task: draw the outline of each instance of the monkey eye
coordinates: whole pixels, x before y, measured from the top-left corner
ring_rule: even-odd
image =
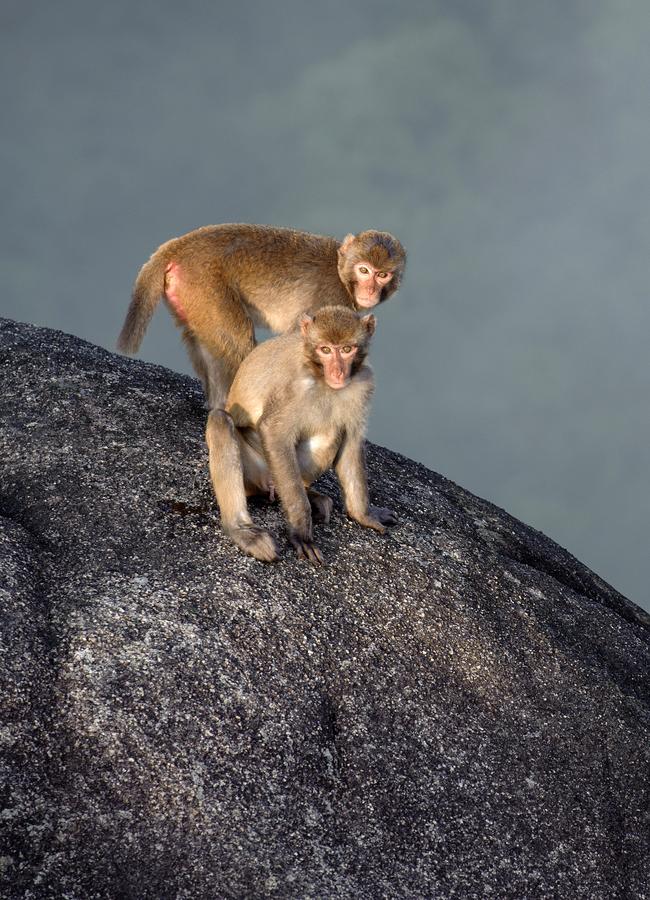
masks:
[[[354,348],[350,345],[346,345],[341,348],[343,353],[347,354],[351,353]]]
[[[359,272],[360,272],[363,274],[369,274],[369,272],[368,268],[364,266],[360,266],[359,268]]]
[[[387,277],[389,273],[385,272],[380,272],[376,274],[379,279],[383,279]]]
[[[324,354],[330,354],[332,349],[328,346],[323,346],[320,348],[320,352]]]

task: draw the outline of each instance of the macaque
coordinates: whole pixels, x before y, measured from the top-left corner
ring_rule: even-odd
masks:
[[[293,328],[302,313],[312,313],[324,305],[343,305],[353,309],[370,309],[398,290],[407,257],[399,241],[386,232],[366,231],[356,235],[349,234],[343,241],[286,228],[241,224],[205,226],[161,245],[142,268],[135,282],[131,303],[117,344],[121,352],[136,353],[159,298],[164,297],[183,337],[193,365],[203,385],[208,407],[222,407],[238,367],[255,345],[255,326],[265,327],[277,334]]]
[[[328,523],[333,504],[331,499],[313,490],[310,485],[325,471],[333,466],[339,479],[347,515],[362,525],[381,533],[397,521],[391,510],[369,506],[364,447],[365,423],[374,385],[372,371],[365,361],[376,321],[372,313],[361,317],[347,306],[322,307],[314,313],[301,315],[298,329],[260,344],[245,358],[237,372],[228,395],[225,409],[210,410],[206,430],[211,480],[221,512],[222,526],[238,547],[258,559],[271,562],[278,557],[273,536],[253,524],[247,508],[247,495],[278,493],[288,525],[289,539],[299,556],[317,565],[324,564],[323,555],[313,540],[312,519]]]

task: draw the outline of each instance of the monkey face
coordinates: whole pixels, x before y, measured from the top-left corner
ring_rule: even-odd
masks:
[[[361,317],[345,306],[329,306],[321,309],[314,315],[303,314],[300,321],[300,328],[304,341],[305,357],[308,365],[315,376],[323,380],[330,389],[339,390],[347,386],[362,365],[366,357],[370,340],[375,328],[376,318],[371,314]]]
[[[358,307],[373,308],[381,299],[383,290],[389,283],[393,277],[393,272],[387,269],[377,269],[368,262],[360,261],[353,266],[354,280],[354,290],[355,302]]]
[[[365,231],[356,236],[352,234],[347,235],[338,249],[338,267],[339,275],[349,294],[353,299],[357,308],[371,308],[389,297],[399,286],[406,259],[405,251],[397,239],[385,232]]]
[[[358,352],[358,346],[350,344],[337,345],[333,344],[320,344],[315,347],[315,351],[321,365],[325,382],[332,389],[339,390],[349,383],[352,373],[354,359]]]

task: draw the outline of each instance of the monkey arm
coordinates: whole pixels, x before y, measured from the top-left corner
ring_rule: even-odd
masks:
[[[296,451],[296,442],[283,436],[280,424],[276,429],[270,422],[262,422],[257,425],[274,486],[278,493],[289,528],[289,539],[300,558],[304,558],[316,564],[323,564],[324,560],[321,552],[313,543],[311,506],[303,482]]]
[[[385,525],[396,524],[397,520],[391,510],[370,507],[369,500],[363,433],[359,430],[346,432],[335,463],[335,470],[340,483],[346,512],[353,519],[363,526],[375,530],[381,534],[385,533]]]

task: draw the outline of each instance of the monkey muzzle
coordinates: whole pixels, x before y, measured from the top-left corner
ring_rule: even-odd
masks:
[[[333,349],[331,356],[324,365],[324,377],[327,384],[330,388],[337,390],[346,386],[349,381],[351,368],[351,364],[346,360],[342,356],[338,350]]]
[[[366,293],[357,295],[355,299],[358,306],[365,308],[372,308],[379,302],[381,294],[380,290],[366,287]]]

